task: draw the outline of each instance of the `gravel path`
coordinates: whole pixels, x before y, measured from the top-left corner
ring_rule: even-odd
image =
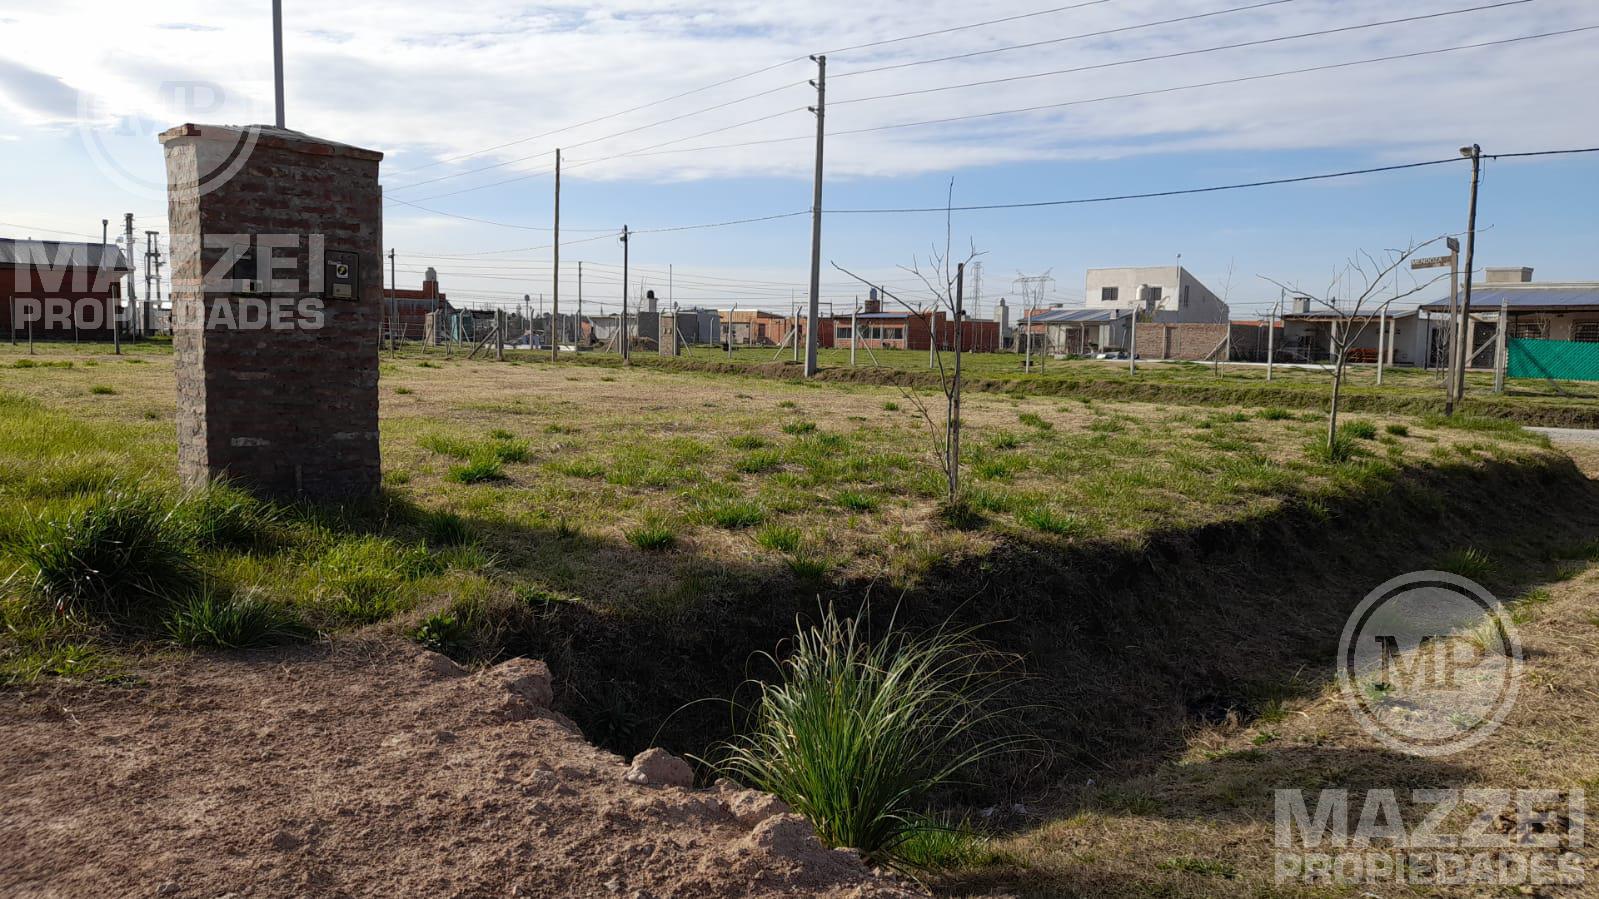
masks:
[[[766,795],[722,785],[711,790],[626,782],[624,760],[589,745],[564,718],[548,710],[549,677],[542,663],[521,659],[469,676],[445,658],[398,643],[356,641],[269,653],[205,655],[142,672],[150,684],[131,688],[54,685],[4,697],[0,718],[0,894],[9,897],[163,896],[567,896],[692,897],[804,895],[876,897],[916,895],[905,883],[872,874],[853,852],[822,849],[809,826]]]

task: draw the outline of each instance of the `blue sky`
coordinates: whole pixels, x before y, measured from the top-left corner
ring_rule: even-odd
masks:
[[[585,260],[585,304],[615,304],[622,253],[614,238],[575,229],[651,229],[802,211],[811,205],[810,66],[803,54],[1037,11],[1043,4],[872,3],[742,4],[600,1],[576,7],[479,0],[449,4],[352,0],[335,9],[287,0],[290,127],[387,152],[383,178],[391,203],[384,241],[398,250],[402,286],[432,264],[452,297],[483,303],[551,291],[549,238],[552,148],[566,145],[564,240],[600,237],[563,249],[562,298],[574,299],[577,259]],[[1123,61],[1492,4],[1495,0],[1425,0],[1404,6],[1363,0],[1101,0],[1070,10],[830,55],[827,208],[939,207],[953,178],[955,205],[1031,201],[1186,188],[1448,157],[1473,140],[1490,153],[1599,145],[1590,91],[1599,78],[1596,32],[1030,113],[852,135],[857,128],[1071,102],[1599,24],[1599,10],[1586,0],[1539,0],[1410,22],[1127,65]],[[111,21],[89,0],[40,5],[0,0],[0,24],[13,39],[0,52],[0,160],[13,175],[0,203],[0,235],[97,234],[99,220],[136,212],[140,228],[165,229],[157,131],[181,121],[270,121],[269,3],[228,6],[182,0],[149,3],[139,17]],[[1464,230],[1469,168],[1459,164],[1312,184],[1098,205],[961,213],[953,221],[955,245],[982,250],[984,311],[1022,274],[1054,273],[1056,302],[1080,302],[1085,267],[1184,263],[1247,317],[1278,292],[1258,275],[1321,290],[1350,255]],[[1480,217],[1479,265],[1533,265],[1540,279],[1599,280],[1599,155],[1487,163]],[[670,264],[677,302],[783,308],[806,287],[810,220],[801,216],[744,226],[637,235],[631,247],[636,274],[664,296]],[[906,266],[944,241],[943,215],[829,215],[822,258],[907,288]],[[589,126],[568,126],[790,59],[768,72]],[[1114,29],[1119,33],[871,73],[851,72]],[[845,306],[858,289],[827,267],[823,296]],[[1003,78],[1005,83],[874,100],[863,98]],[[681,152],[624,156],[670,141]],[[1210,13],[1202,19],[1144,28],[1145,22]],[[1015,77],[1092,65],[1088,71],[1034,78]]]

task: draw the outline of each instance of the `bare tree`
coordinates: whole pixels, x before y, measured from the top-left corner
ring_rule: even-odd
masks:
[[[945,400],[943,420],[939,420],[919,395],[903,385],[898,385],[901,394],[917,411],[927,426],[934,454],[945,476],[949,503],[956,504],[960,495],[960,447],[962,375],[961,370],[964,312],[962,298],[964,269],[981,255],[973,246],[963,260],[953,261],[951,249],[951,218],[947,210],[944,247],[931,249],[924,268],[921,261],[913,259],[911,266],[899,266],[902,270],[916,276],[932,299],[931,305],[919,309],[905,299],[833,262],[833,267],[869,288],[874,288],[902,307],[909,316],[926,316],[936,371]],[[946,368],[943,349],[939,346],[936,314],[946,310],[954,324],[953,365]],[[952,201],[953,179],[948,189]]]
[[[1327,427],[1326,447],[1330,458],[1339,456],[1338,421],[1343,383],[1351,351],[1369,328],[1386,316],[1387,308],[1397,301],[1426,289],[1447,275],[1416,283],[1409,289],[1379,298],[1378,293],[1390,287],[1392,274],[1419,251],[1445,238],[1441,236],[1422,243],[1411,243],[1405,249],[1387,250],[1380,257],[1363,250],[1336,272],[1326,291],[1318,295],[1263,275],[1258,276],[1296,296],[1304,297],[1329,314],[1331,321],[1330,350],[1330,368],[1333,380]],[[1339,300],[1335,294],[1340,285],[1358,293],[1348,300]]]

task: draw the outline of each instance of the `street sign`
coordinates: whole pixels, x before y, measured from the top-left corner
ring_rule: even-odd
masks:
[[[1411,260],[1410,266],[1413,270],[1430,268],[1447,267],[1451,265],[1453,257],[1452,255],[1444,255],[1442,256],[1426,257],[1418,258]]]

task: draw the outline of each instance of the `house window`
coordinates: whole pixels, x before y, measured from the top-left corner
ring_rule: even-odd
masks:
[[[1190,290],[1190,285],[1183,285],[1181,292],[1180,299],[1179,308],[1185,308],[1189,302]]]
[[[886,339],[895,340],[902,340],[904,337],[904,331],[903,327],[896,327],[892,328],[884,328]]]
[[[1573,327],[1573,340],[1581,342],[1594,342],[1599,343],[1599,321],[1584,321],[1575,323]]]
[[[1101,298],[1102,302],[1110,303],[1118,301],[1119,296],[1119,289],[1116,287],[1101,287]]]
[[[1508,337],[1522,339],[1541,339],[1545,336],[1547,321],[1535,319],[1527,321],[1510,321],[1508,332]],[[1599,341],[1599,334],[1594,339]]]
[[[846,340],[851,339],[852,335],[850,326],[837,326],[835,329],[836,339],[842,339]]]

